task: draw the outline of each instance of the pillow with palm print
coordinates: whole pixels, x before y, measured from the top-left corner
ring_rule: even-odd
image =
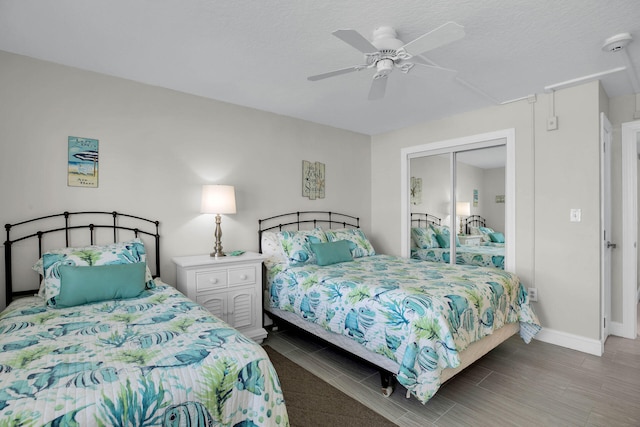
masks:
[[[436,237],[436,234],[433,229],[429,226],[423,228],[419,227],[411,227],[411,233],[412,239],[416,246],[421,249],[438,248],[440,247]]]
[[[335,230],[325,230],[325,233],[329,242],[333,242],[341,240],[346,240],[350,242],[350,248],[353,258],[375,255],[375,251],[365,234],[361,229],[339,229]]]
[[[49,306],[56,307],[55,297],[60,294],[61,281],[59,268],[64,265],[71,266],[97,266],[146,262],[146,253],[143,242],[138,238],[130,241],[101,246],[91,246],[76,248],[65,248],[44,253],[41,259],[44,282],[44,298]],[[156,286],[147,268],[145,276],[146,287],[150,289]],[[40,268],[37,262],[33,269]]]
[[[288,231],[282,231],[277,233],[278,238],[284,254],[288,262],[289,266],[301,266],[307,264],[316,264],[316,254],[312,251],[310,243],[323,243],[327,242],[327,238],[322,228],[317,227],[312,230]]]
[[[441,248],[450,248],[450,231],[448,226],[436,225],[431,224],[430,226],[433,230],[438,243]],[[460,247],[460,243],[457,234],[455,239],[456,243],[456,247]]]

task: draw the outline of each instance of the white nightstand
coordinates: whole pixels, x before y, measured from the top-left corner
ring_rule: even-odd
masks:
[[[480,246],[482,236],[480,235],[459,235],[458,238],[459,240],[461,245],[468,246]]]
[[[262,263],[267,257],[257,253],[247,252],[239,256],[229,256],[214,258],[207,255],[175,257],[171,260],[177,265],[177,289],[194,301],[202,305],[212,313],[238,330],[248,337],[259,343],[267,336],[267,332],[262,328]]]

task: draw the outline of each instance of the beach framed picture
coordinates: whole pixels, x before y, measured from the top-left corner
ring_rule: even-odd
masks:
[[[99,141],[95,139],[68,136],[68,186],[75,187],[79,187],[98,188],[98,175]]]

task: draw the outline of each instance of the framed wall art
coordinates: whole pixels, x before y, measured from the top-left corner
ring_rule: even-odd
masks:
[[[79,187],[98,188],[98,153],[99,141],[95,139],[68,136],[68,186],[75,187]]]
[[[308,197],[310,200],[321,199],[325,198],[325,164],[318,162],[310,162],[303,159],[302,176],[302,197]]]
[[[422,203],[422,178],[411,177],[410,184],[410,193],[411,204],[417,205]]]

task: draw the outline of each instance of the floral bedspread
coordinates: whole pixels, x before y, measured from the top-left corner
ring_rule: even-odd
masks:
[[[504,269],[505,249],[503,243],[502,246],[462,246],[456,247],[456,263],[459,264],[492,267]],[[438,248],[433,248],[423,249],[411,248],[411,258],[427,261],[450,263],[450,249]]]
[[[374,352],[384,355],[400,365],[397,380],[423,402],[429,400],[440,387],[440,371],[448,367],[456,367],[460,364],[459,353],[471,343],[489,334],[507,323],[520,322],[520,336],[528,343],[540,329],[539,322],[528,301],[528,295],[516,275],[498,269],[464,265],[450,265],[382,255],[376,255],[322,267],[315,264],[289,268],[284,264],[269,264],[270,306],[296,313],[306,320],[319,324],[329,331],[349,337]]]
[[[41,297],[20,298],[0,314],[0,425],[42,426],[47,425],[119,426],[211,425],[232,426],[288,426],[289,422],[277,374],[262,347],[242,335],[170,286],[159,283],[156,289],[147,291],[140,298],[104,302],[62,309],[48,308]]]

